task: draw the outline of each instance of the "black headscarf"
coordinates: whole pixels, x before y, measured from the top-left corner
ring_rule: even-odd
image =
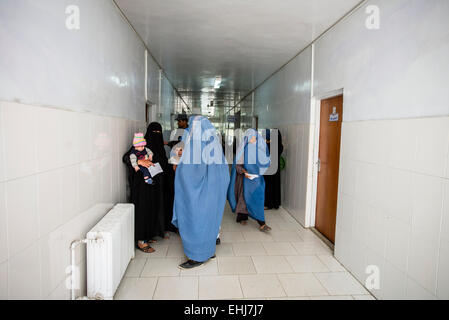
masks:
[[[162,132],[162,125],[156,122],[153,122],[148,126],[145,138],[147,142],[147,146],[157,157],[164,169],[166,168],[168,161],[165,150]]]

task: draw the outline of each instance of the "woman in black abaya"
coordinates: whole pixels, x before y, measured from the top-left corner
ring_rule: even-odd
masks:
[[[277,155],[277,163],[278,165],[276,173],[273,175],[265,175],[265,207],[268,209],[279,209],[281,202],[281,188],[280,165],[280,158],[283,151],[282,137],[280,131],[276,129],[272,131],[276,130],[278,134]],[[266,142],[268,147],[270,151],[270,155],[276,156],[276,155],[273,149],[275,144],[274,143],[272,148],[271,143],[271,130],[267,129],[266,132]],[[271,158],[271,164],[276,162]]]
[[[169,165],[164,146],[164,143],[162,131],[162,127],[158,122],[153,122],[148,127],[145,137],[147,145],[158,158],[160,164],[164,172],[162,175],[164,182],[163,194],[164,198],[164,213],[165,211],[164,219],[165,231],[177,232],[177,229],[171,223],[173,215],[174,191],[174,171],[171,165]],[[168,237],[167,233],[166,237]]]
[[[130,189],[130,197],[129,201],[135,205],[135,240],[139,249],[146,253],[151,253],[155,251],[149,244],[155,242],[154,237],[164,237],[165,226],[164,195],[164,179],[162,174],[153,177],[154,184],[152,185],[146,183],[141,171],[135,171],[130,162],[130,156],[133,146],[123,157],[123,162],[128,166],[128,178]],[[160,155],[153,150],[153,163],[162,162]],[[147,167],[151,165],[151,161],[139,160],[138,164]]]

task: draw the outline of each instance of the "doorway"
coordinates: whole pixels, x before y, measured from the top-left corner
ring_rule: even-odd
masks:
[[[148,125],[154,120],[154,116],[153,114],[154,110],[153,109],[154,103],[150,102],[152,101],[147,100],[145,107],[145,114],[146,124]]]
[[[334,245],[335,241],[336,224],[337,210],[338,186],[340,158],[341,132],[343,109],[343,95],[321,100],[320,111],[319,147],[318,160],[317,192],[316,201],[315,229],[317,230]]]

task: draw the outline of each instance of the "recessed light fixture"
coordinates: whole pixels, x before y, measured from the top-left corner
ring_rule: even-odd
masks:
[[[214,86],[215,89],[220,89],[222,81],[222,77],[221,76],[217,76],[215,79]]]

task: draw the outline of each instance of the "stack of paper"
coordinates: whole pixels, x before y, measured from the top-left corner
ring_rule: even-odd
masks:
[[[154,164],[154,166],[150,166],[148,169],[151,175],[151,177],[154,177],[159,174],[163,172],[163,169],[162,169],[160,164],[159,163],[155,163],[157,164]]]
[[[251,180],[253,180],[259,177],[258,175],[252,174],[247,173],[246,176]]]

